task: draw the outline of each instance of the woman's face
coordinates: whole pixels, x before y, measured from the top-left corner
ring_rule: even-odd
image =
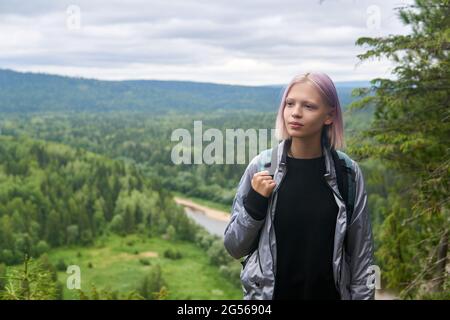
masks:
[[[323,126],[332,123],[332,108],[327,105],[314,84],[309,81],[304,81],[306,82],[297,83],[292,86],[287,96],[283,114],[284,116],[284,122],[288,133],[290,137],[305,138],[312,137],[316,135],[320,137]]]

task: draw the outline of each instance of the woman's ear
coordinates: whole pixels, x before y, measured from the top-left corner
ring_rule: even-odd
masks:
[[[334,114],[335,110],[333,109],[332,109],[327,113],[326,120],[324,122],[325,125],[331,125],[333,122]]]

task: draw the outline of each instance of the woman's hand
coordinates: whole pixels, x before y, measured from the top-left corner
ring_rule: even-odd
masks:
[[[276,183],[271,176],[268,171],[262,171],[254,174],[253,179],[252,177],[251,185],[254,190],[263,196],[267,198],[269,197],[276,185]]]

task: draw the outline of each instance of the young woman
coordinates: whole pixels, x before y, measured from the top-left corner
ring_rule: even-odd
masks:
[[[277,149],[276,162],[270,165],[277,167],[272,177],[267,170],[260,171],[263,152],[252,160],[241,178],[232,208],[232,216],[224,234],[224,244],[228,252],[236,259],[246,256],[241,276],[245,299],[374,299],[374,289],[370,281],[373,250],[372,235],[363,176],[357,163],[350,159],[354,169],[356,190],[351,220],[347,222],[347,208],[338,188],[335,163],[331,152],[343,147],[343,123],[340,105],[335,87],[331,79],[324,73],[306,73],[295,77],[288,85],[283,95],[276,120],[276,135],[280,142]]]

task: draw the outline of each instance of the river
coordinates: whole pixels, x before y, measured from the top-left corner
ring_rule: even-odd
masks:
[[[175,197],[174,199],[179,205],[183,206],[186,214],[198,224],[204,227],[209,233],[223,237],[224,232],[229,220],[230,215],[226,212],[206,207],[193,202],[187,199]]]
[[[185,213],[191,218],[198,224],[204,227],[209,233],[223,237],[224,232],[226,227],[228,223],[224,221],[219,220],[212,218],[201,211],[196,210],[185,206]]]

